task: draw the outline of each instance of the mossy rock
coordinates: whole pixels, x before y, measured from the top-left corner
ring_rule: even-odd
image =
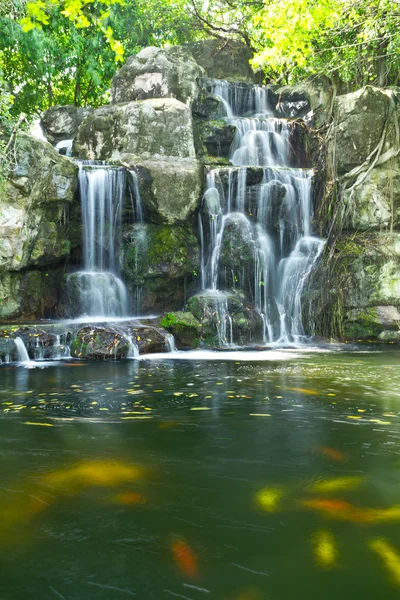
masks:
[[[177,349],[184,349],[195,348],[199,346],[199,334],[201,330],[199,321],[195,318],[191,312],[176,311],[167,313],[161,317],[160,325],[167,330],[174,336]]]

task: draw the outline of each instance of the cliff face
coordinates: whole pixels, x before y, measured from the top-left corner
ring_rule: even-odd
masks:
[[[207,168],[221,169],[221,187],[227,189],[223,168],[231,165],[229,157],[237,127],[226,118],[221,99],[212,93],[212,77],[231,81],[237,97],[248,98],[254,89],[254,75],[248,67],[248,50],[234,43],[221,49],[215,40],[169,49],[148,48],[128,60],[112,80],[112,105],[85,111],[71,107],[55,107],[43,115],[44,131],[52,145],[68,137],[73,140],[73,155],[82,160],[104,160],[135,175],[140,191],[145,220],[132,226],[137,216],[129,187],[124,191],[122,237],[119,259],[122,276],[132,297],[140,292],[144,312],[191,310],[167,319],[170,328],[187,321],[189,330],[212,341],[219,318],[209,300],[189,298],[199,291],[202,254],[199,218],[208,208],[203,201]],[[324,253],[311,274],[302,300],[303,320],[310,333],[347,339],[400,340],[400,224],[399,91],[367,87],[354,93],[338,95],[328,79],[324,78],[282,88],[270,87],[267,92],[274,117],[289,119],[289,163],[294,167],[314,167],[314,228],[328,240]],[[15,169],[0,196],[0,320],[48,317],[69,314],[63,277],[81,262],[81,214],[77,189],[78,168],[73,161],[58,154],[51,145],[22,134],[18,137]],[[247,282],[254,280],[254,250],[247,238],[243,219],[231,218],[226,224],[220,259],[225,284],[234,290],[228,301],[238,339],[244,343],[256,340],[260,322]],[[271,230],[278,230],[282,219],[290,220],[291,214],[282,215],[286,187],[276,180],[268,183],[271,199]],[[262,169],[247,168],[245,201],[252,219],[252,208],[264,182]]]
[[[395,89],[381,89],[368,86],[356,92],[336,97],[333,104],[333,114],[320,148],[325,157],[325,171],[319,175],[324,181],[317,201],[318,219],[320,227],[328,238],[328,244],[322,260],[312,276],[308,290],[311,312],[314,316],[316,333],[323,336],[333,336],[348,340],[370,340],[395,341],[400,339],[400,170],[399,137],[400,93]]]
[[[19,134],[16,141],[15,165],[9,179],[0,192],[0,319],[31,318],[55,313],[58,300],[58,289],[66,259],[70,256],[71,251],[80,243],[80,207],[75,198],[77,179],[77,167],[69,160],[63,157],[48,143],[37,140],[26,134]]]

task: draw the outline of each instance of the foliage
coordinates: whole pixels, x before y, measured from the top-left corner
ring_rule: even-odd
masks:
[[[107,102],[110,81],[116,70],[121,57],[139,52],[143,48],[150,45],[176,44],[192,40],[198,33],[192,32],[189,25],[191,16],[184,10],[184,0],[153,0],[150,5],[143,0],[111,0],[100,2],[84,0],[74,0],[75,4],[68,4],[71,10],[75,6],[80,6],[89,23],[76,17],[81,13],[65,14],[68,0],[53,0],[45,3],[45,10],[41,6],[42,0],[25,3],[21,0],[7,0],[10,10],[0,10],[0,65],[15,97],[12,112],[17,116],[22,110],[32,118],[37,117],[42,111],[55,104],[68,104],[97,106]],[[117,52],[112,40],[120,40],[122,50]],[[36,10],[37,15],[36,22],[32,20]],[[25,20],[29,16],[34,26]]]

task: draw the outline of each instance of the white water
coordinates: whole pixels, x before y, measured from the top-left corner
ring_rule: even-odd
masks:
[[[78,297],[80,302],[80,311],[83,316],[121,317],[128,314],[128,297],[126,287],[119,275],[119,262],[118,258],[121,239],[122,204],[126,183],[126,171],[102,165],[92,165],[86,161],[79,165],[79,182],[81,201],[83,236],[84,269],[69,276],[68,280],[71,297]],[[136,206],[141,208],[139,201],[140,196],[136,196]]]
[[[259,86],[244,86],[216,80],[211,91],[221,99],[227,121],[235,125],[236,131],[230,154],[230,160],[235,167],[209,171],[203,202],[203,220],[199,228],[201,241],[201,270],[202,294],[215,299],[215,309],[218,315],[218,336],[221,345],[233,344],[232,321],[228,311],[227,295],[219,290],[234,288],[236,280],[253,300],[263,324],[263,343],[288,345],[305,341],[302,319],[301,297],[308,277],[323,248],[324,241],[312,235],[312,170],[290,167],[290,124],[287,120],[273,118],[268,103],[268,90]],[[248,283],[249,273],[239,265],[228,276],[229,284],[221,267],[221,252],[228,226],[240,231],[241,239],[252,256],[253,283]],[[248,177],[254,176],[254,170],[250,173],[247,167],[261,167],[261,182],[249,191]],[[227,335],[227,325],[231,331]]]
[[[22,364],[28,364],[32,362],[29,357],[27,350],[23,341],[20,337],[16,337],[14,340],[15,345],[17,349],[18,362]]]
[[[172,334],[168,334],[166,337],[166,348],[169,353],[177,352],[177,349],[175,345],[175,339],[173,335]]]
[[[134,341],[133,340],[132,336],[128,335],[129,336],[126,336],[129,346],[127,357],[129,359],[135,359],[139,357],[139,348],[136,342]]]
[[[58,142],[55,147],[55,148],[59,153],[64,155],[68,157],[72,157],[72,150],[73,140],[71,139],[66,139],[68,140],[63,140]]]

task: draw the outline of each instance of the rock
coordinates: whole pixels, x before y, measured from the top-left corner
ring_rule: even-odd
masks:
[[[208,290],[191,297],[188,302],[187,308],[199,322],[201,327],[200,340],[202,344],[207,346],[222,347],[229,345],[231,334],[235,344],[245,345],[256,342],[261,342],[262,330],[262,320],[242,291],[228,292],[221,292]]]
[[[400,227],[400,160],[392,161],[390,161],[372,170],[361,184],[355,188],[353,194],[346,192],[343,200],[342,221],[344,230],[361,230],[370,231],[374,229],[380,230]]]
[[[127,357],[133,341],[139,349],[139,354],[145,354],[159,352],[165,352],[167,345],[167,332],[159,327],[156,322],[152,320],[144,319],[143,321],[131,324],[127,322],[118,326],[106,326],[84,325],[76,334],[76,336],[71,346],[71,355],[74,357],[89,360],[119,360]]]
[[[230,150],[236,131],[235,126],[222,120],[215,120],[211,121],[202,119],[195,119],[194,124],[195,128],[196,154],[204,163],[217,162],[212,158],[217,159],[222,158],[229,159]]]
[[[143,312],[159,310],[175,310],[183,306],[185,299],[185,286],[189,291],[196,285],[200,262],[200,255],[199,242],[189,227],[148,224],[137,225],[125,231],[122,255],[122,270],[128,286],[133,295],[135,289],[141,289],[142,307]]]
[[[21,132],[18,136],[16,162],[12,173],[0,192],[0,271],[11,270],[16,271],[34,266],[41,266],[56,263],[69,255],[71,247],[79,242],[79,224],[74,226],[71,220],[75,217],[80,220],[80,208],[74,202],[74,196],[77,183],[77,166],[57,153],[50,145]]]
[[[78,129],[83,120],[92,112],[93,108],[78,107],[71,105],[61,106],[57,105],[46,110],[41,116],[40,125],[44,135],[49,142],[54,145],[61,141],[68,140],[75,138]]]
[[[256,251],[252,233],[252,227],[247,218],[242,213],[231,213],[225,220],[223,235],[221,246],[219,267],[222,289],[233,289],[238,286],[242,289],[252,289],[254,281],[255,253]]]
[[[325,76],[314,77],[293,86],[285,86],[274,90],[273,93],[276,103],[277,116],[293,119],[302,118],[311,123],[316,127],[320,127],[326,123],[330,116],[333,94],[333,89],[332,82]]]
[[[180,158],[195,158],[195,152],[193,138],[191,113],[189,108],[177,100],[170,98],[163,99],[152,99],[98,108],[86,118],[80,127],[74,146],[74,153],[82,159],[117,161],[124,154],[131,154],[144,159],[154,158],[158,159],[169,156]]]
[[[388,91],[370,86],[366,86],[356,92],[336,97],[333,107],[333,124],[328,140],[328,153],[331,157],[331,162],[335,164],[337,174],[341,175],[350,171],[363,163],[380,142],[386,120],[388,115],[391,98]],[[394,138],[393,124],[389,130],[383,152],[393,146]],[[395,92],[391,92],[395,98],[399,96]]]
[[[378,339],[386,341],[397,339],[399,333],[400,317],[400,312],[395,306],[376,306],[363,309],[353,309],[347,313],[345,317],[344,332],[345,337],[350,340],[369,339]]]
[[[328,256],[324,255],[317,270],[312,274],[308,290],[311,301],[309,312],[316,324],[316,335],[334,335],[346,339],[376,339],[382,331],[395,327],[400,306],[400,232],[391,234],[377,233],[366,236],[362,233],[358,235],[352,234],[350,241],[344,233],[336,244],[336,253],[331,263],[326,262]]]
[[[241,81],[250,83],[254,82],[254,74],[249,63],[253,56],[251,51],[244,43],[234,40],[207,39],[195,43],[187,44],[185,47],[189,49],[197,63],[204,69],[207,77],[217,79],[223,79],[235,82]]]
[[[179,159],[165,158],[141,160],[129,155],[121,155],[120,163],[137,172],[142,201],[151,220],[171,224],[186,221],[200,204],[203,179],[203,169],[198,161],[191,159]]]
[[[162,316],[160,320],[160,325],[168,331],[174,336],[176,348],[182,350],[197,348],[199,345],[199,333],[201,329],[200,324],[194,316],[189,312],[176,311],[178,312],[169,312]]]
[[[32,320],[40,318],[54,318],[56,315],[56,309],[59,297],[59,287],[63,272],[59,269],[54,269],[50,270],[32,270],[16,272],[6,272],[0,275],[0,321],[6,321],[11,319],[26,320]]]
[[[186,104],[190,104],[198,95],[198,89],[197,80],[204,75],[204,71],[193,58],[191,52],[180,46],[166,48],[147,47],[134,56],[128,58],[126,64],[119,69],[112,79],[111,94],[113,104],[135,100],[142,100],[152,98],[174,98]]]

